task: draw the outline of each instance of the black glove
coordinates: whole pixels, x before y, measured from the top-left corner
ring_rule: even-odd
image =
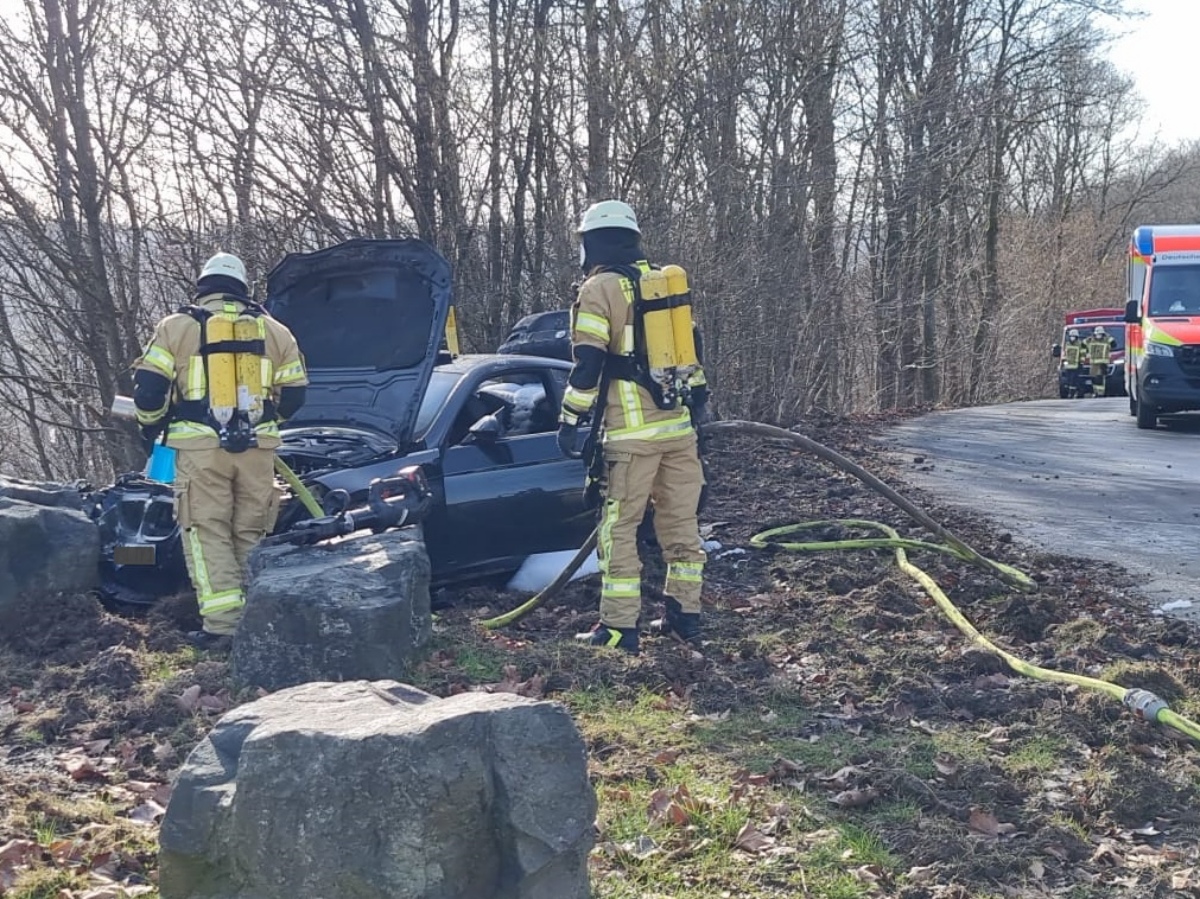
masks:
[[[557,435],[557,442],[558,446],[565,457],[576,459],[581,458],[582,453],[577,447],[577,436],[578,426],[574,424],[560,423]]]
[[[153,425],[144,425],[139,427],[144,451],[149,456],[152,452],[155,443],[163,432],[163,427],[158,424]]]

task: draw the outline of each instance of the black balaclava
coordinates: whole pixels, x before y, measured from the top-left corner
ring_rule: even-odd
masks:
[[[611,266],[630,265],[645,258],[640,242],[640,235],[631,229],[611,227],[597,229],[585,232],[580,236],[584,250],[583,271],[589,272],[598,266]]]
[[[197,280],[196,299],[213,294],[227,294],[244,301],[248,299],[248,291],[246,285],[237,279],[226,275],[209,275]]]

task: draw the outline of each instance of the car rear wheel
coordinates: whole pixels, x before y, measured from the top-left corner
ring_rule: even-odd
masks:
[[[1060,384],[1059,389],[1059,397],[1064,399],[1069,397],[1069,391],[1067,386],[1063,384]]]
[[[1140,429],[1156,429],[1157,425],[1157,411],[1154,406],[1144,401],[1137,404],[1136,415],[1137,427]]]
[[[1130,416],[1137,416],[1138,412],[1138,403],[1134,396],[1130,393],[1129,398],[1129,412]]]

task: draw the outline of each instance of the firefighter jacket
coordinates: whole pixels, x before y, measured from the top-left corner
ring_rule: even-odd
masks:
[[[161,320],[136,367],[136,372],[149,372],[164,376],[171,381],[171,390],[160,408],[151,410],[138,409],[138,421],[145,429],[170,415],[166,445],[178,449],[215,449],[221,445],[218,433],[200,410],[207,410],[207,376],[201,348],[201,325],[190,313],[178,312]],[[258,317],[260,338],[264,349],[261,365],[263,393],[269,397],[263,416],[254,427],[258,447],[274,448],[280,445],[277,409],[281,391],[286,387],[301,387],[307,384],[307,376],[297,342],[286,326],[265,314]],[[197,299],[194,304],[210,311],[241,311],[250,305],[245,301],[227,294],[211,294]]]
[[[1091,365],[1106,365],[1110,360],[1110,356],[1116,342],[1109,334],[1102,337],[1091,336],[1085,342],[1086,352]]]
[[[682,403],[675,409],[659,409],[648,390],[636,381],[616,378],[603,378],[594,386],[569,385],[564,397],[563,420],[570,421],[585,413],[597,399],[601,384],[608,383],[607,396],[602,398],[606,445],[629,441],[661,441],[692,434],[691,412]],[[572,318],[572,342],[575,347],[593,347],[611,356],[633,357],[635,350],[635,290],[627,277],[612,271],[593,274],[581,286]],[[704,371],[699,366],[689,379],[690,388],[705,387]],[[648,270],[649,264],[643,261],[638,263],[639,269]]]
[[[1062,353],[1063,367],[1067,369],[1074,369],[1080,367],[1086,361],[1086,351],[1083,343],[1078,340],[1074,342],[1068,342],[1063,346]]]

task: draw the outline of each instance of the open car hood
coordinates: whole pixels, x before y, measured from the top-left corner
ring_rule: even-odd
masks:
[[[333,425],[366,427],[393,437],[403,448],[411,442],[417,413],[438,355],[452,298],[450,267],[445,258],[429,244],[416,239],[356,239],[317,252],[287,255],[268,275],[266,308],[293,332],[304,355],[310,383],[303,407],[286,422],[289,427]]]

